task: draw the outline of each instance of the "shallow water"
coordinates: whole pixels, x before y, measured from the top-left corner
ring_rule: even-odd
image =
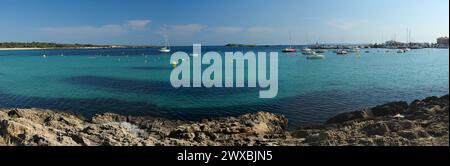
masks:
[[[307,60],[304,55],[279,53],[279,88],[278,97],[271,99],[259,99],[258,94],[259,90],[252,88],[187,88],[175,89],[170,85],[169,78],[171,70],[170,55],[160,54],[154,49],[99,49],[95,50],[38,50],[16,51],[0,51],[0,107],[36,107],[70,111],[89,116],[96,113],[107,112],[135,115],[148,115],[191,120],[220,116],[238,115],[249,112],[266,111],[283,114],[289,119],[290,127],[319,123],[338,113],[398,100],[410,101],[433,95],[443,95],[449,93],[449,49],[427,49],[415,50],[402,54],[397,54],[394,49],[387,52],[383,49],[370,49],[370,53],[362,53],[361,58],[352,53],[347,56],[340,56],[328,51],[324,60]],[[280,51],[283,47],[211,47],[202,47],[202,52],[211,51],[248,51],[261,52]],[[173,47],[172,51],[181,51],[192,52],[192,47]],[[42,58],[45,53],[48,58]]]

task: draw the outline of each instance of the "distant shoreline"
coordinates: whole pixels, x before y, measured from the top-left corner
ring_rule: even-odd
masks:
[[[64,49],[104,49],[108,47],[77,47],[75,48],[0,48],[0,51],[6,51],[23,50],[47,50]]]
[[[77,44],[79,43],[71,44],[54,43],[42,42],[0,42],[0,51],[3,50],[43,50],[50,49],[48,50],[61,49],[100,49],[121,48],[155,48],[160,46],[146,45],[137,46],[131,45],[106,45],[84,44]]]
[[[47,49],[45,48],[0,48],[0,51],[5,50],[5,51],[12,50],[38,50]]]
[[[86,49],[120,49],[137,48],[157,48],[155,47],[66,47],[62,48],[0,48],[0,51],[16,51],[33,50],[56,50],[73,49],[81,49],[79,50]]]

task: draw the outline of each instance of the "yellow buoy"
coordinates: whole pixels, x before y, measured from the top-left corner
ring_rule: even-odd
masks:
[[[173,68],[176,68],[177,66],[177,61],[172,61],[171,64]]]

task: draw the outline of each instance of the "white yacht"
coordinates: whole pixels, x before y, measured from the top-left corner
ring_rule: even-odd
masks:
[[[303,54],[306,55],[314,55],[317,53],[312,50],[313,49],[307,48],[303,48],[302,51]]]
[[[164,53],[170,53],[171,52],[168,40],[167,35],[165,38],[166,44],[167,45],[159,49],[159,52]]]
[[[160,47],[159,52],[165,53],[167,53],[171,52],[170,48],[166,46],[161,48]]]
[[[339,55],[345,55],[349,53],[345,50],[343,48],[342,50],[338,50],[337,53]]]
[[[325,56],[323,55],[317,54],[313,54],[315,55],[309,55],[305,58],[312,60],[317,59],[325,59]]]
[[[302,52],[311,52],[312,50],[310,48],[306,47],[302,49]]]

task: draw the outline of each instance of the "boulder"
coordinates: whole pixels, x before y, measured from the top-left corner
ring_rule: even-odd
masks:
[[[408,103],[403,101],[399,101],[401,102],[392,102],[374,107],[371,110],[374,116],[383,116],[400,114],[404,114],[408,108]]]
[[[366,134],[370,136],[375,135],[383,136],[389,132],[390,132],[390,130],[387,124],[383,122],[377,122],[379,123],[371,124],[362,129],[366,132]]]
[[[125,116],[120,115],[112,113],[105,113],[98,115],[98,114],[93,116],[91,120],[91,123],[98,124],[113,122],[127,122],[128,118]]]
[[[348,112],[339,114],[331,118],[326,121],[327,124],[341,124],[345,122],[359,120],[365,120],[370,118],[371,117],[367,111],[355,111],[353,112]]]

